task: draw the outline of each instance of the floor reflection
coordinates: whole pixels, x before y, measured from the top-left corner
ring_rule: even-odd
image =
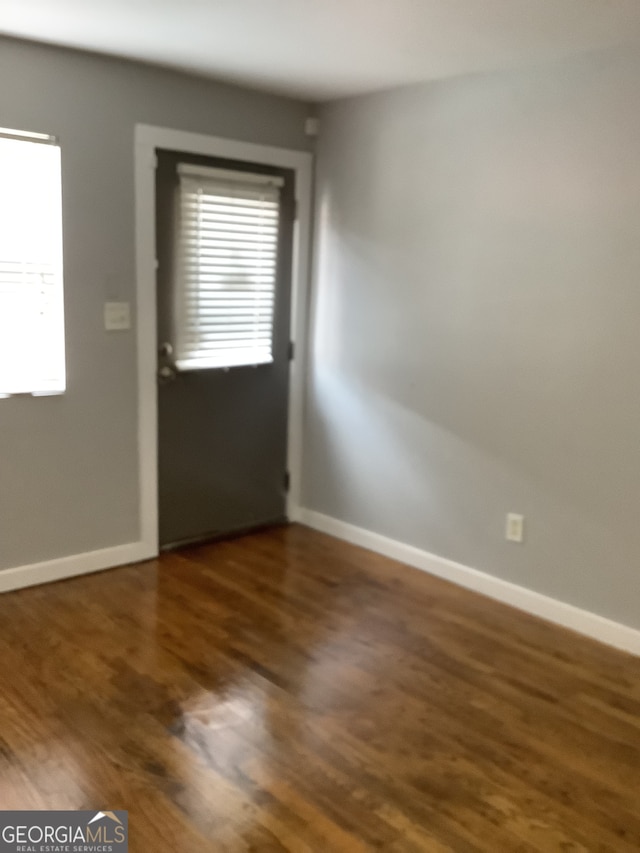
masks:
[[[580,819],[590,802],[591,833],[602,849],[640,850],[640,821],[628,822],[640,778],[637,732],[618,709],[634,706],[639,663],[564,632],[562,658],[554,654],[557,629],[434,579],[296,526],[165,555],[160,560],[0,596],[0,808],[128,809],[133,853],[194,853],[220,851],[308,851],[312,853],[491,850],[581,848]],[[583,702],[578,726],[573,705],[590,684],[598,684],[599,704]],[[545,819],[530,822],[531,810]]]

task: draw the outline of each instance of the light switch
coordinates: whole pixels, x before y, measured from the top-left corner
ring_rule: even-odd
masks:
[[[130,310],[130,302],[108,302],[104,304],[104,327],[106,331],[126,330],[130,329],[131,325]]]

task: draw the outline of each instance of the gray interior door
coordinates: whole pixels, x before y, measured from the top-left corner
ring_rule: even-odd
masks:
[[[291,280],[294,206],[293,172],[258,165],[207,158],[165,151],[158,153],[156,209],[158,324],[159,535],[161,547],[190,543],[286,520],[287,419],[289,384]],[[236,328],[246,329],[246,304],[265,304],[268,275],[238,275],[259,253],[252,242],[255,230],[252,209],[234,209],[236,202],[206,189],[203,209],[214,213],[197,234],[198,249],[207,265],[188,280],[191,289],[185,297],[180,277],[184,266],[184,223],[190,214],[188,190],[189,171],[206,174],[225,181],[227,174],[258,181],[263,174],[279,180],[275,239],[268,256],[272,259],[274,298],[271,326],[262,315],[260,335],[270,325],[272,360],[236,365],[195,366],[187,359],[182,369],[177,368],[176,337],[200,338],[198,330],[183,331],[184,311],[193,322],[192,306],[206,306],[201,322],[204,353],[220,353],[220,340],[226,342]],[[229,214],[220,227],[215,213]],[[193,241],[189,236],[189,252],[193,252]],[[188,271],[194,271],[192,254]]]

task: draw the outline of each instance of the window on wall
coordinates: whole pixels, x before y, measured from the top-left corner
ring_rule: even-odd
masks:
[[[62,256],[61,165],[60,149],[54,137],[0,129],[0,395],[61,393],[65,390],[65,362]]]
[[[282,179],[278,177],[184,164],[179,164],[178,171],[180,186],[179,218],[180,222],[176,277],[175,334],[175,358],[178,369],[189,370],[268,363],[273,360],[272,349]]]

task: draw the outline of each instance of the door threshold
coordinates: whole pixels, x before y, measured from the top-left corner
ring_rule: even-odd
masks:
[[[254,533],[265,531],[271,529],[288,526],[291,523],[287,517],[281,517],[253,525],[245,526],[228,531],[216,531],[166,544],[160,546],[161,553],[174,551],[185,548],[194,547],[237,538]]]

